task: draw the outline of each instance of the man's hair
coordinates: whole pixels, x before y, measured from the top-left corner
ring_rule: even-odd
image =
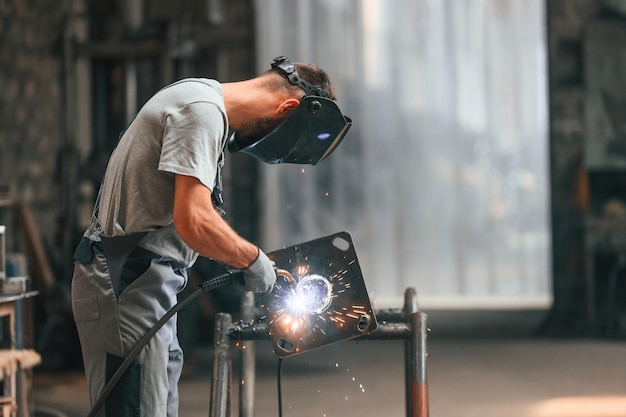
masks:
[[[300,77],[302,79],[313,85],[320,85],[329,95],[332,100],[336,100],[335,92],[329,77],[327,73],[316,65],[297,62],[295,62],[294,66]],[[291,83],[287,78],[282,75],[278,69],[271,69],[264,72],[261,76],[267,76],[268,87],[272,89],[278,89],[289,92],[295,95],[304,95],[304,90],[300,87]]]

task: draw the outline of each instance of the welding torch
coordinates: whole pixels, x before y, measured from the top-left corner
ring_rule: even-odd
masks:
[[[242,270],[232,269],[228,269],[225,273],[218,276],[206,279],[200,283],[200,289],[195,291],[199,294],[199,290],[206,292],[219,288],[230,285],[245,286]],[[274,267],[274,270],[277,278],[283,276],[286,280],[286,281],[291,283],[295,282],[292,274],[286,270]]]

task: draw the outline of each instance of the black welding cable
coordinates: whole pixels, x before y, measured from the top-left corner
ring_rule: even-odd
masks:
[[[282,374],[282,364],[283,358],[279,357],[278,362],[277,379],[278,413],[279,417],[282,417],[282,386],[281,382]],[[277,269],[277,276],[283,276],[287,281],[292,283],[295,282],[292,274],[287,271],[283,269]]]
[[[282,417],[282,391],[281,386],[282,364],[283,358],[278,358],[277,382],[278,404],[278,417]]]
[[[229,285],[234,282],[243,283],[242,271],[232,270],[215,277],[207,279],[200,284],[200,288],[197,289],[185,299],[179,302],[166,312],[164,316],[139,340],[135,346],[129,353],[106,385],[102,393],[93,406],[87,417],[94,417],[104,403],[106,399],[131,363],[150,340],[171,317],[187,305],[201,293]]]

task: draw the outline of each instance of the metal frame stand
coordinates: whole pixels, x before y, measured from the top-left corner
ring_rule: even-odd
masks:
[[[236,342],[242,353],[241,362],[241,379],[243,383],[239,392],[239,417],[254,417],[254,409],[255,357],[254,340],[270,340],[267,323],[253,323],[254,315],[254,297],[252,293],[246,293],[242,303],[242,323],[234,324],[230,315],[225,313],[217,313],[214,347],[213,381],[211,391],[209,417],[231,417],[232,371],[232,345]],[[406,413],[407,417],[428,417],[429,413],[426,362],[427,315],[418,309],[417,294],[414,288],[406,288],[404,309],[383,309],[375,311],[379,326],[375,332],[363,336],[358,340],[405,340],[405,383]]]

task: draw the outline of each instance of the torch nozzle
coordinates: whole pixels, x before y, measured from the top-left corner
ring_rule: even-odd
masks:
[[[277,268],[276,270],[276,274],[285,278],[288,282],[293,283],[295,282],[295,280],[292,274],[286,270]]]

